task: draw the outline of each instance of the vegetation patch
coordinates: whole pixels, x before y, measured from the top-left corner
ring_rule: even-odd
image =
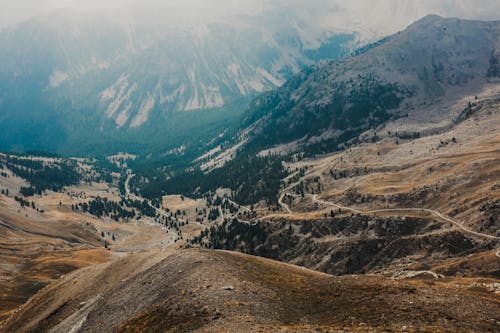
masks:
[[[265,200],[268,205],[277,204],[279,190],[281,185],[281,180],[287,175],[282,163],[282,159],[275,156],[261,157],[245,154],[230,161],[220,168],[204,174],[201,170],[187,171],[170,178],[165,174],[157,175],[158,170],[153,170],[134,178],[144,180],[133,184],[133,188],[139,188],[140,194],[150,199],[157,198],[167,194],[181,194],[200,199],[206,192],[213,192],[219,188],[228,188],[232,190],[232,199],[241,204],[250,205]]]

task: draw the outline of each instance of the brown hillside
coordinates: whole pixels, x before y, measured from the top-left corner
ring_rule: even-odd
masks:
[[[500,301],[496,295],[473,281],[445,280],[438,282],[422,280],[395,280],[372,276],[352,276],[336,277],[265,259],[229,252],[191,249],[177,252],[139,274],[134,274],[141,265],[141,256],[130,256],[112,264],[76,272],[41,292],[3,327],[3,332],[44,331],[55,327],[55,332],[169,332],[190,331],[203,332],[226,331],[234,332],[309,331],[316,329],[328,331],[411,331],[444,332],[494,331],[500,328]]]

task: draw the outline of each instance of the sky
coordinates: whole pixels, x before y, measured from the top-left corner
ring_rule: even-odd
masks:
[[[427,14],[433,13],[445,16],[451,16],[475,19],[500,19],[500,0],[494,0],[0,0],[0,29],[29,19],[35,16],[48,13],[56,9],[69,7],[87,11],[93,11],[103,9],[118,9],[127,7],[127,3],[135,2],[141,5],[147,2],[166,4],[181,7],[185,10],[190,11],[199,10],[202,14],[206,9],[236,10],[241,9],[242,11],[257,10],[263,7],[265,3],[284,3],[288,6],[294,6],[307,9],[312,6],[335,6],[342,10],[342,16],[331,18],[342,21],[342,19],[359,20],[361,26],[366,20],[368,25],[373,21],[373,29],[385,28],[385,23],[392,23],[397,28]]]
[[[61,8],[75,8],[83,10],[95,10],[111,8],[123,6],[124,3],[133,1],[131,0],[0,0],[0,28],[16,24],[28,20],[32,17],[42,15]]]

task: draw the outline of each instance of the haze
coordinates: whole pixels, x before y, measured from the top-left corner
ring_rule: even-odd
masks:
[[[328,8],[330,15],[328,25],[337,28],[345,26],[344,21],[349,20],[352,26],[362,26],[378,35],[388,33],[395,29],[401,29],[408,24],[418,18],[431,13],[449,17],[453,16],[471,19],[494,20],[500,19],[500,2],[484,0],[425,0],[421,1],[405,0],[380,0],[376,1],[356,0],[347,1],[343,0],[295,0],[291,1],[275,0],[213,0],[209,1],[193,0],[182,1],[178,0],[149,0],[145,1],[127,0],[0,0],[0,28],[8,27],[36,16],[45,14],[60,8],[71,8],[82,11],[98,11],[106,9],[118,15],[128,8],[131,3],[135,3],[132,8],[162,7],[167,8],[175,7],[177,14],[204,14],[217,13],[221,14],[236,13],[251,14],[269,7],[278,6],[292,8],[296,10],[324,10]]]

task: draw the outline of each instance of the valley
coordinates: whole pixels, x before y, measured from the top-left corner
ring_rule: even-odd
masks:
[[[93,216],[72,211],[71,206],[98,197],[116,198],[109,190],[108,185],[102,184],[84,185],[68,188],[66,193],[51,193],[41,196],[33,197],[29,206],[23,207],[10,196],[0,196],[0,216],[2,233],[1,240],[2,247],[1,294],[0,300],[2,311],[0,315],[2,319],[40,290],[52,282],[77,269],[109,262],[134,252],[159,251],[174,243],[174,237],[163,231],[151,221],[131,221],[127,223],[118,223],[110,219],[104,220]],[[0,189],[5,184],[1,178]],[[69,194],[78,192],[78,196]],[[11,188],[10,193],[15,193]]]
[[[3,330],[57,327],[55,331],[109,329],[116,326],[121,331],[134,331],[149,327],[170,327],[173,331],[186,328],[207,331],[232,328],[235,320],[243,331],[252,331],[256,324],[262,331],[302,331],[314,328],[337,331],[363,331],[365,326],[375,330],[390,329],[403,331],[403,326],[433,331],[437,329],[464,331],[463,320],[474,327],[472,310],[492,301],[485,329],[498,327],[498,283],[500,275],[498,222],[494,207],[499,198],[499,153],[500,145],[498,94],[480,96],[477,103],[489,101],[470,118],[437,133],[412,139],[388,137],[374,143],[361,143],[339,153],[285,163],[286,173],[277,204],[240,205],[232,198],[230,189],[222,189],[198,199],[180,195],[165,195],[160,202],[139,197],[130,186],[136,176],[123,163],[121,175],[115,172],[111,183],[101,181],[94,166],[81,162],[79,169],[96,180],[66,187],[60,192],[49,192],[29,198],[37,209],[22,207],[13,197],[28,183],[5,169],[0,188],[9,188],[9,195],[1,198],[3,227],[14,231],[4,236],[4,246],[15,254],[3,257],[4,305],[12,310],[3,313]],[[323,303],[309,304],[304,293],[325,293],[324,286],[333,284],[346,291],[345,297],[359,293],[360,300],[371,297],[368,290],[376,290],[377,296],[402,294],[393,290],[411,290],[412,306],[422,309],[412,318],[396,313],[404,310],[405,300],[395,298],[391,313],[376,314],[377,304],[362,309],[357,318],[352,306],[358,301],[324,297]],[[118,311],[121,290],[139,290],[133,285],[143,278],[150,280],[156,273],[176,280],[165,284],[180,284],[167,292],[168,301],[159,304],[145,296],[128,315]],[[135,217],[115,219],[71,209],[101,197],[131,209],[124,199],[142,202]],[[423,325],[425,311],[443,311],[450,306],[419,304],[429,293],[438,294],[444,303],[451,292],[471,307],[449,315],[450,321],[436,321],[436,327]],[[232,250],[277,260],[340,276],[336,278],[311,271],[226,252],[195,249],[199,247]],[[265,317],[262,309],[280,304],[277,316]],[[348,317],[325,310],[330,306],[350,309]],[[97,319],[102,309],[106,309],[107,320]],[[232,306],[225,308],[218,300],[221,296]],[[194,262],[198,273],[185,273]],[[292,298],[274,297],[283,294],[284,287]],[[367,310],[372,314],[378,320],[366,318]],[[214,262],[224,262],[222,272]],[[294,303],[299,307],[289,309],[284,305]],[[14,239],[23,239],[23,243],[8,243]],[[166,323],[158,313],[168,314]],[[251,279],[242,269],[251,269]],[[390,122],[380,133],[394,126]],[[242,309],[256,309],[249,314]],[[461,323],[460,329],[452,323]]]
[[[104,66],[102,76],[84,71],[52,74],[50,99],[28,90],[19,90],[5,78],[29,82],[31,63],[20,75],[14,67],[0,72],[0,83],[11,89],[0,96],[0,106],[9,105],[9,114],[0,116],[0,125],[9,130],[9,116],[23,129],[0,134],[0,146],[9,150],[0,154],[0,332],[498,332],[500,326],[500,21],[475,21],[429,15],[411,24],[407,29],[348,53],[349,34],[320,33],[309,36],[318,29],[307,16],[291,11],[294,29],[279,21],[271,37],[259,25],[277,9],[271,6],[257,16],[214,16],[196,28],[167,23],[171,35],[155,36],[161,26],[134,26],[143,35],[123,38],[123,22],[109,22],[116,49],[120,61]],[[23,143],[31,129],[15,116],[24,94],[33,94],[32,104],[55,111],[48,118],[28,120],[44,129]],[[264,48],[239,47],[241,35],[259,41],[266,34]],[[61,145],[66,135],[72,136],[69,146],[53,146],[49,141],[58,136]],[[75,86],[85,92],[81,95],[68,94]],[[179,46],[177,52],[165,46],[173,43]],[[50,127],[62,125],[64,131],[53,131]],[[151,15],[138,10],[134,17]],[[53,116],[59,121],[43,126]],[[53,151],[29,151],[28,147]]]
[[[287,4],[270,3],[262,9],[240,5],[236,6],[230,1],[223,1],[234,10],[226,12],[208,8],[198,13],[192,13],[193,8],[179,2],[160,2],[148,0],[139,3],[124,4],[114,12],[102,10],[90,15],[66,7],[0,31],[0,59],[3,65],[0,71],[0,125],[5,128],[15,127],[17,132],[0,131],[0,149],[14,151],[41,149],[67,154],[87,155],[116,153],[115,148],[136,153],[146,150],[159,154],[184,145],[193,150],[217,131],[223,132],[225,124],[239,118],[249,102],[260,94],[276,88],[305,67],[321,61],[340,58],[349,54],[355,42],[355,32],[334,30],[315,26],[310,16],[324,16],[319,10],[299,12]],[[51,138],[54,133],[64,138],[63,142]],[[37,104],[36,111],[26,100]]]
[[[500,263],[496,262],[494,253],[499,241],[498,213],[494,208],[500,197],[498,182],[500,178],[498,99],[496,91],[491,89],[483,96],[488,102],[471,118],[432,135],[411,139],[387,137],[375,143],[361,143],[342,152],[312,159],[287,163],[288,177],[284,179],[279,201],[280,211],[274,212],[267,209],[256,209],[255,220],[263,221],[252,229],[238,222],[228,223],[206,235],[200,242],[210,247],[236,250],[282,260],[335,274],[364,273],[380,273],[391,275],[418,267],[445,266],[456,259],[479,251],[484,255],[489,268],[476,267],[476,273],[480,271],[487,276],[498,278]],[[389,123],[378,131],[380,136],[384,135],[394,124]],[[476,274],[466,271],[454,274]],[[251,240],[259,235],[259,240]]]

